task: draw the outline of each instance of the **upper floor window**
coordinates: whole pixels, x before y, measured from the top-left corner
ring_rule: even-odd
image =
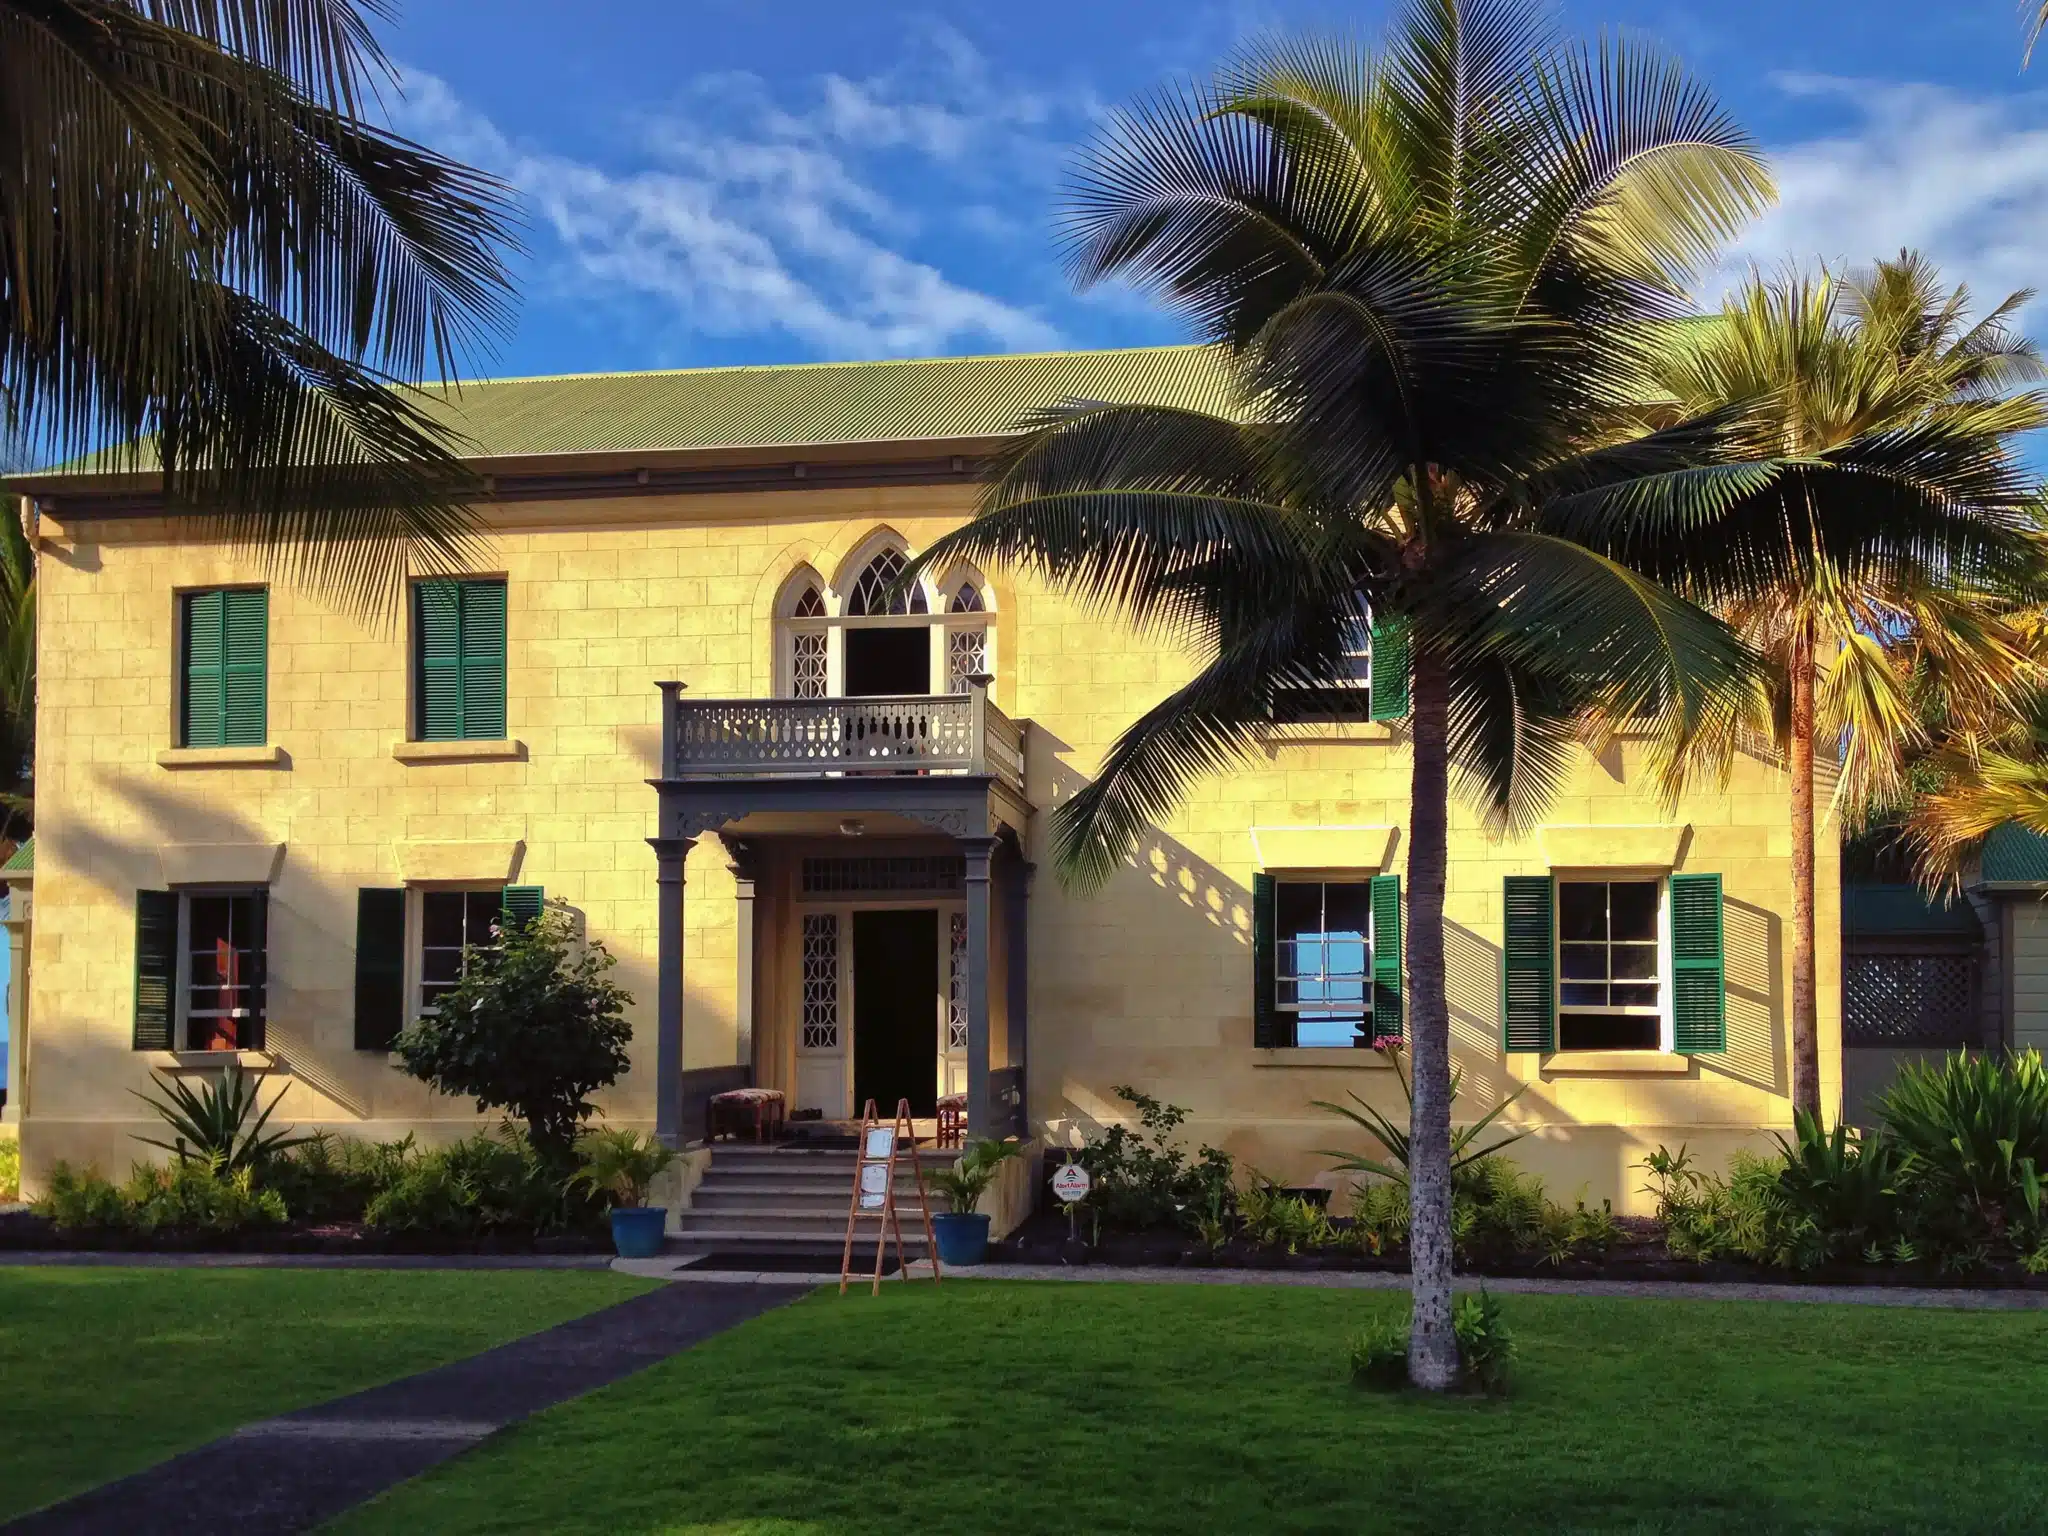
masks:
[[[183,747],[260,746],[267,741],[267,592],[260,588],[231,588],[184,593],[179,598],[178,744]]]
[[[806,566],[787,579],[777,605],[776,686],[783,696],[800,699],[965,693],[973,677],[994,671],[990,592],[975,573],[955,568],[941,583],[904,582],[910,554],[895,543],[882,543],[850,559],[836,583],[828,583]]]
[[[425,741],[503,739],[507,734],[507,587],[503,578],[489,579],[438,579],[418,582],[413,588],[414,739]]]

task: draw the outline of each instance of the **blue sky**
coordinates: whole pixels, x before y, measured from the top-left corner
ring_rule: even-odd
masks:
[[[1204,70],[1243,38],[1269,26],[1323,26],[1376,34],[1384,6],[1036,1],[913,6],[753,0],[409,0],[387,39],[409,82],[392,112],[404,131],[494,170],[519,187],[529,223],[517,333],[483,373],[534,373],[1126,344],[1177,339],[1172,324],[1130,293],[1073,294],[1047,230],[1074,147],[1105,108],[1174,75]],[[1731,267],[1793,255],[1855,261],[1916,244],[1981,293],[2039,284],[2048,247],[2048,60],[2021,74],[2021,20],[2012,0],[1723,1],[1712,5],[1573,0],[1562,13],[1573,30],[1625,27],[1681,53],[1772,152],[1783,200],[1731,256]]]

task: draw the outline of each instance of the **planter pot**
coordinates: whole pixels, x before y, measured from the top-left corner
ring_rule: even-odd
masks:
[[[932,1217],[939,1258],[943,1265],[958,1266],[974,1266],[984,1263],[987,1254],[991,1217],[980,1213],[939,1213]]]
[[[666,1207],[617,1207],[610,1212],[611,1231],[616,1252],[620,1258],[642,1259],[657,1257],[663,1250],[666,1216]]]

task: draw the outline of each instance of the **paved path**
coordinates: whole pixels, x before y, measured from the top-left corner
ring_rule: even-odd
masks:
[[[0,1250],[0,1266],[152,1267],[161,1268],[451,1269],[468,1270],[543,1269],[603,1269],[613,1262],[608,1254],[320,1254],[225,1252],[159,1252],[100,1250],[33,1250],[14,1252]]]
[[[1485,1288],[1500,1293],[1597,1296],[1662,1299],[1819,1302],[1898,1307],[1944,1307],[1969,1310],[2048,1310],[2048,1291],[1791,1284],[1565,1280],[1459,1275],[1459,1289]],[[1396,1272],[1294,1271],[1176,1267],[1057,1266],[991,1264],[945,1271],[945,1280],[1014,1280],[1075,1283],[1148,1283],[1194,1285],[1253,1285],[1365,1290],[1406,1290],[1409,1276]],[[805,1287],[838,1283],[838,1273],[696,1272],[673,1258],[643,1261],[614,1260],[613,1269],[647,1278],[691,1283]],[[898,1283],[900,1277],[885,1277],[884,1286]],[[912,1284],[924,1276],[920,1270],[909,1277]]]
[[[793,1297],[787,1288],[671,1285],[460,1361],[284,1416],[261,1421],[155,1467],[85,1493],[6,1526],[7,1533],[63,1533],[67,1536],[209,1536],[229,1529],[281,1533],[304,1531],[460,1452],[513,1421],[641,1370]]]

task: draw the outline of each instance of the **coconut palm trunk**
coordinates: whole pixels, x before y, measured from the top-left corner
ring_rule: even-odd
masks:
[[[1789,659],[1789,744],[1792,893],[1792,938],[1790,966],[1790,993],[1793,1101],[1795,1109],[1818,1119],[1821,1111],[1818,1053],[1817,958],[1815,902],[1816,890],[1816,823],[1814,766],[1816,678],[1812,618],[1800,616]]]
[[[1453,1256],[1450,1226],[1450,1051],[1443,923],[1447,874],[1449,674],[1440,656],[1427,645],[1415,649],[1412,680],[1412,763],[1407,877],[1410,920],[1406,940],[1413,1091],[1410,1158],[1412,1319],[1409,1355],[1410,1380],[1427,1390],[1448,1390],[1457,1378],[1459,1358],[1451,1321]]]

